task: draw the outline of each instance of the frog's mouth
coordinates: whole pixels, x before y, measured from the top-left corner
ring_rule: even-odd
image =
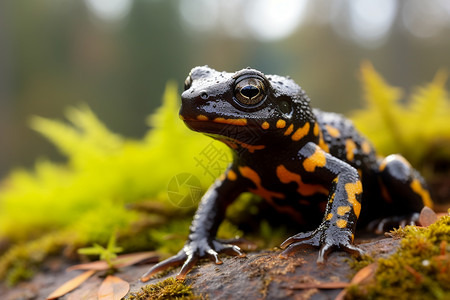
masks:
[[[192,122],[210,123],[225,124],[239,126],[247,126],[248,120],[244,118],[225,118],[221,117],[209,118],[207,116],[203,115],[198,115],[194,118],[187,118],[180,114],[179,116],[183,121],[191,123]]]
[[[219,117],[210,119],[202,117],[191,118],[187,118],[180,115],[180,119],[182,119],[188,128],[194,131],[199,132],[220,140],[238,140],[242,143],[252,144],[261,138],[261,130],[252,130],[255,126],[254,122],[243,119],[227,119]]]
[[[267,146],[260,144],[255,144],[258,139],[258,135],[244,126],[240,121],[223,122],[222,120],[216,121],[208,121],[210,120],[201,121],[194,119],[183,119],[185,123],[191,130],[202,133],[224,143],[234,150],[247,149],[250,153],[254,153],[255,151],[264,149]],[[223,123],[227,124],[224,127]]]
[[[180,115],[180,119],[182,119],[187,126],[192,130],[204,133],[220,134],[221,135],[228,136],[227,132],[234,131],[234,132],[239,131],[246,127],[247,127],[247,119],[235,119],[215,118],[211,120],[201,115],[194,118],[186,118]]]

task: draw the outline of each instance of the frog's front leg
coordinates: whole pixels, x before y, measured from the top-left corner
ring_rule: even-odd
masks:
[[[312,231],[304,233],[300,233],[289,238],[281,244],[281,248],[285,250],[279,255],[283,258],[306,246],[320,247],[317,263],[323,263],[327,253],[334,249],[340,249],[361,255],[364,252],[356,246],[352,244],[357,220],[359,216],[361,208],[362,185],[358,174],[355,168],[325,152],[314,143],[307,143],[299,152],[299,156],[304,172],[308,174],[319,182],[330,185],[328,200],[324,217],[319,227]]]
[[[233,255],[244,256],[239,247],[228,243],[224,243],[215,239],[217,230],[224,217],[226,209],[242,191],[242,185],[236,182],[236,173],[231,169],[226,171],[224,179],[218,179],[208,190],[202,198],[202,199],[190,227],[190,232],[188,240],[182,250],[175,255],[157,264],[151,268],[140,278],[142,282],[148,281],[153,275],[170,267],[174,266],[183,265],[176,279],[184,279],[186,275],[195,265],[199,258],[208,257],[217,264],[222,264],[217,253],[225,253]]]

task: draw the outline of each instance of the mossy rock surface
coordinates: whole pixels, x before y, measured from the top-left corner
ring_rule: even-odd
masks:
[[[329,255],[327,263],[323,265],[316,265],[317,249],[306,249],[293,256],[283,260],[279,258],[279,250],[269,251],[249,252],[246,258],[223,256],[223,265],[217,265],[206,260],[188,274],[185,285],[191,286],[192,295],[184,297],[187,299],[292,299],[300,297],[307,299],[334,299],[341,290],[337,289],[320,290],[316,289],[297,289],[295,285],[299,283],[322,282],[348,282],[355,272],[350,266],[348,260],[350,256],[344,252],[334,252]],[[8,290],[4,287],[0,287],[0,294],[4,295],[4,299],[43,299],[66,281],[78,275],[77,271],[67,272],[63,271],[70,264],[56,260],[48,263],[45,267],[47,271],[34,277],[32,281],[20,284],[13,289]],[[174,269],[173,271],[161,278],[156,278],[145,283],[139,282],[139,277],[148,269],[150,265],[138,265],[125,268],[115,275],[130,283],[131,287],[129,296],[133,293],[138,293],[144,286],[161,282],[175,275],[178,269]],[[90,299],[95,296],[98,288],[103,280],[102,273],[97,273],[77,289],[59,299]],[[383,239],[377,241],[365,242],[360,246],[370,254],[377,257],[391,255],[398,247],[398,240],[390,239]]]

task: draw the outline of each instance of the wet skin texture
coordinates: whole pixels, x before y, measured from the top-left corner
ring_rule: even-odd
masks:
[[[350,121],[338,114],[323,112],[310,107],[310,100],[303,90],[290,78],[273,75],[265,75],[256,70],[248,68],[234,73],[218,72],[205,66],[193,68],[185,82],[180,117],[190,129],[206,134],[227,144],[233,151],[233,161],[223,175],[218,178],[203,197],[190,228],[189,238],[183,249],[176,255],[152,267],[141,279],[145,282],[154,274],[171,266],[183,265],[177,277],[182,279],[201,257],[208,257],[220,265],[218,253],[245,256],[236,245],[215,239],[217,230],[224,217],[226,209],[242,192],[251,192],[262,197],[279,212],[306,226],[314,224],[316,229],[289,237],[280,247],[285,250],[279,256],[286,257],[307,245],[319,248],[318,263],[324,262],[325,255],[335,248],[358,254],[363,252],[353,243],[356,224],[368,225],[380,231],[389,223],[403,224],[413,222],[424,205],[432,207],[432,203],[423,179],[401,155],[391,155],[385,158],[378,157],[369,141],[359,134]]]

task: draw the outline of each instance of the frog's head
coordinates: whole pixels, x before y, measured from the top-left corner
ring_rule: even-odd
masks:
[[[185,88],[182,94],[182,105],[180,111],[180,117],[192,130],[204,133],[224,141],[228,141],[241,143],[250,144],[260,143],[265,140],[269,140],[273,143],[286,137],[285,133],[295,119],[298,124],[302,120],[308,121],[314,118],[309,105],[309,99],[300,87],[290,78],[273,75],[266,76],[259,71],[249,68],[244,69],[235,73],[219,72],[208,67],[194,67],[185,81]]]

